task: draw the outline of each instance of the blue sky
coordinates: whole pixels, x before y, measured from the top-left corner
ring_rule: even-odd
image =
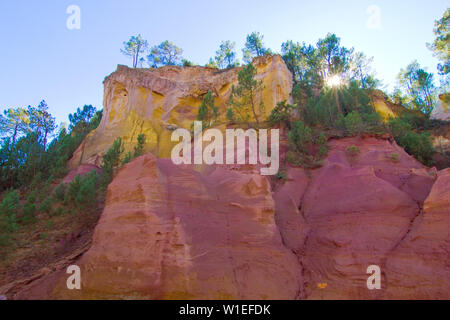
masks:
[[[276,51],[280,51],[281,43],[290,40],[314,44],[329,32],[336,33],[342,40],[342,44],[355,49],[375,58],[373,65],[384,84],[392,86],[399,70],[415,59],[435,74],[437,62],[425,44],[432,41],[434,20],[440,18],[449,4],[448,0],[409,1],[319,0],[310,1],[296,0],[229,0],[225,1],[205,0],[168,1],[138,0],[39,0],[1,0],[0,5],[0,38],[2,42],[0,53],[0,110],[10,107],[36,105],[44,98],[58,122],[67,121],[67,116],[78,107],[89,104],[102,108],[104,78],[116,69],[117,64],[130,64],[129,60],[120,53],[123,41],[128,40],[131,35],[141,33],[152,46],[168,39],[184,49],[184,56],[194,62],[203,65],[213,56],[222,40],[234,40],[240,52],[247,34],[256,31],[263,33],[266,45]],[[69,5],[78,5],[81,10],[81,30],[67,30],[66,23],[69,16],[66,12]],[[378,28],[368,28],[368,7],[375,5],[381,10]]]

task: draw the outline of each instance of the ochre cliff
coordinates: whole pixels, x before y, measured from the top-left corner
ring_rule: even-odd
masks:
[[[330,150],[321,167],[311,170],[285,165],[285,180],[261,175],[257,165],[174,165],[169,158],[171,129],[178,127],[190,128],[203,95],[212,89],[223,116],[231,85],[237,82],[237,70],[222,71],[198,67],[187,68],[171,67],[145,70],[121,67],[105,81],[104,116],[98,129],[89,135],[72,160],[73,172],[66,178],[69,182],[76,173],[85,173],[101,163],[102,156],[116,138],[123,137],[128,151],[133,147],[138,134],[145,133],[147,137],[146,154],[122,167],[108,188],[105,207],[94,234],[91,247],[83,254],[79,253],[69,261],[81,268],[82,290],[67,290],[67,264],[40,274],[0,293],[14,299],[450,299],[450,171],[426,167],[410,156],[391,139],[367,136],[329,140]],[[268,113],[278,101],[288,100],[291,89],[291,75],[279,56],[256,59],[258,77],[264,81],[264,102]],[[367,289],[367,268],[372,265],[381,267],[381,290]],[[381,96],[373,95],[377,110],[387,117],[398,111]],[[358,146],[359,153],[351,156],[347,151],[348,146]],[[282,137],[281,158],[285,159],[286,139]]]
[[[70,163],[70,167],[74,168],[83,163],[100,165],[103,155],[112,144],[115,139],[120,137],[124,140],[125,152],[133,149],[137,142],[137,136],[142,133],[146,135],[145,151],[150,152],[159,157],[169,157],[173,144],[170,140],[173,129],[179,127],[190,129],[193,122],[196,118],[199,107],[205,94],[211,89],[215,97],[215,103],[219,108],[221,118],[225,119],[226,109],[232,86],[237,84],[237,76],[240,68],[224,70],[202,67],[181,67],[171,66],[155,69],[131,69],[125,66],[119,66],[117,70],[104,80],[104,103],[103,116],[99,127],[89,135],[75,153]],[[263,80],[264,89],[261,97],[265,107],[265,114],[269,114],[278,102],[289,99],[292,88],[292,75],[279,55],[256,58],[253,62],[257,69],[256,79]]]

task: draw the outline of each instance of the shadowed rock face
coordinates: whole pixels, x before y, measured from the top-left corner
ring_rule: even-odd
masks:
[[[311,171],[309,179],[301,168],[288,168],[288,182],[275,192],[277,222],[285,244],[296,253],[301,264],[304,283],[302,291],[304,299],[444,299],[450,297],[450,274],[448,266],[450,203],[445,180],[447,173],[424,167],[400,148],[386,140],[348,138],[331,142],[331,151],[322,168]],[[367,290],[367,268],[370,264],[380,266],[382,274],[382,290]],[[358,156],[347,156],[346,147],[354,145],[361,149]],[[318,289],[317,283],[328,283],[327,289]],[[399,156],[395,163],[390,156],[394,153]]]
[[[122,137],[125,147],[125,152],[132,150],[136,144],[138,135],[145,134],[147,142],[144,148],[146,152],[150,152],[159,157],[170,157],[170,153],[174,144],[170,141],[172,131],[178,127],[190,129],[193,122],[197,116],[198,109],[205,94],[211,89],[215,97],[215,103],[219,108],[221,118],[225,119],[227,104],[231,92],[232,86],[238,84],[238,73],[242,68],[223,70],[201,67],[179,67],[171,66],[155,69],[132,69],[119,65],[117,70],[105,79],[104,86],[104,97],[103,116],[99,127],[89,135],[75,153],[70,163],[70,167],[74,168],[85,163],[100,165],[104,154],[116,138]],[[279,101],[288,101],[292,90],[292,75],[279,55],[256,58],[253,62],[257,69],[256,79],[263,81],[264,88],[261,98],[264,104],[267,116]]]
[[[209,299],[294,299],[301,284],[299,262],[294,254],[282,244],[280,234],[274,220],[275,206],[268,179],[260,175],[256,167],[225,167],[205,168],[198,172],[191,166],[174,166],[170,159],[156,159],[150,154],[137,159],[123,168],[109,187],[105,209],[96,229],[92,247],[76,264],[82,268],[82,292],[68,292],[62,280],[51,295],[58,298],[88,298]]]
[[[260,176],[258,166],[174,166],[169,159],[157,159],[149,154],[136,159],[122,168],[109,188],[104,212],[96,229],[92,246],[76,263],[82,270],[82,291],[66,290],[64,270],[45,277],[20,291],[15,298],[155,299],[450,299],[449,249],[450,245],[450,172],[426,168],[390,141],[371,138],[348,138],[330,141],[331,150],[322,167],[307,172],[301,168],[287,167],[287,180],[271,189],[269,178]],[[369,265],[379,265],[382,273],[381,290],[368,291],[366,270]],[[359,155],[351,156],[345,151],[352,144],[360,149]],[[318,283],[327,283],[326,289],[319,289]]]

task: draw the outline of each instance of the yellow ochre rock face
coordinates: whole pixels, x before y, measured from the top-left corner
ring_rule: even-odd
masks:
[[[199,107],[205,94],[211,89],[215,97],[215,103],[219,108],[221,119],[225,119],[227,104],[233,85],[237,85],[238,73],[242,68],[222,70],[205,67],[183,67],[171,66],[155,69],[132,69],[125,66],[119,65],[116,71],[106,78],[104,82],[104,104],[102,121],[97,129],[89,134],[83,143],[75,152],[69,166],[73,168],[86,163],[100,165],[104,154],[112,144],[115,139],[122,137],[124,144],[125,152],[131,151],[137,143],[138,134],[146,134],[146,142],[144,150],[162,158],[170,157],[171,148],[175,143],[171,142],[171,131],[179,127],[190,129],[193,122],[196,118]],[[257,67],[256,79],[263,81],[264,88],[262,95],[266,117],[279,101],[289,100],[292,89],[292,75],[279,55],[254,58],[253,64]]]
[[[405,108],[403,106],[389,102],[388,98],[385,93],[380,90],[374,90],[370,95],[373,105],[375,109],[382,117],[386,121],[390,118],[396,118],[399,114],[403,112]]]

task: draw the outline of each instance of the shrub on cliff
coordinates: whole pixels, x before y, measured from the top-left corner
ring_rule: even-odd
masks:
[[[107,151],[103,158],[103,164],[101,167],[102,171],[100,179],[100,185],[102,189],[106,189],[110,182],[112,181],[114,173],[114,169],[120,164],[120,159],[123,152],[123,147],[122,140],[123,139],[119,138],[114,141],[112,146]]]
[[[305,125],[302,121],[299,121],[294,123],[289,133],[288,137],[290,149],[287,155],[288,161],[292,164],[302,166],[308,168],[313,168],[321,165],[321,161],[326,155],[328,151],[327,140],[324,134],[318,131],[314,131],[309,127]]]
[[[22,213],[20,217],[21,218],[21,222],[26,223],[30,223],[35,221],[36,205],[36,195],[35,197],[36,192],[34,191],[29,194],[29,195],[23,207]]]
[[[139,134],[137,140],[137,144],[134,148],[134,153],[133,153],[130,151],[125,155],[121,163],[122,166],[130,162],[134,159],[142,155],[143,155],[144,147],[146,142],[146,138],[145,134]]]
[[[53,196],[56,201],[60,202],[64,201],[65,196],[67,188],[67,185],[63,183],[60,183],[56,188]]]
[[[262,81],[254,79],[257,72],[256,68],[251,63],[238,72],[238,87],[233,85],[231,94],[228,103],[233,111],[234,119],[235,120],[243,122],[249,122],[251,119],[255,121],[257,126],[259,127],[259,123],[264,112],[264,105],[262,99],[259,98],[264,88]]]
[[[432,157],[434,153],[429,134],[425,133],[419,133],[412,129],[412,125],[403,119],[399,118],[389,119],[389,127],[394,138],[397,143],[402,147],[410,154],[425,165],[432,165]]]
[[[362,133],[364,129],[364,125],[362,119],[360,115],[357,111],[353,111],[351,112],[345,116],[344,121],[345,129],[349,136],[354,136],[361,133]]]
[[[27,201],[24,206],[22,212],[21,218],[21,222],[26,224],[34,222],[36,218],[35,216],[36,210],[36,204]]]
[[[290,121],[291,111],[295,109],[297,107],[289,104],[288,105],[286,101],[282,101],[277,104],[277,105],[272,111],[269,117],[269,124],[272,126],[280,124],[284,124],[286,127],[290,128]]]
[[[97,196],[97,190],[98,174],[94,169],[92,172],[84,177],[81,182],[80,187],[75,198],[75,202],[78,208],[83,209],[88,209],[92,207],[95,203]]]
[[[359,147],[355,146],[356,145],[352,145],[348,147],[347,146],[346,153],[349,157],[356,157],[360,152],[360,151]]]
[[[92,172],[82,177],[78,174],[69,186],[64,201],[65,205],[75,209],[89,209],[95,202],[97,197],[98,177],[97,171],[93,170]]]
[[[219,115],[219,110],[217,106],[215,106],[215,100],[213,94],[211,90],[209,90],[207,94],[204,97],[200,106],[198,110],[197,119],[198,121],[202,121],[202,127],[204,128],[208,128],[210,127],[216,122]]]
[[[4,197],[2,202],[0,204],[0,246],[6,245],[10,243],[12,233],[18,230],[18,219],[17,217],[20,211],[19,194],[15,191],[8,191]]]
[[[430,138],[428,133],[418,133],[414,131],[409,131],[404,135],[397,138],[396,140],[399,145],[405,148],[405,151],[412,155],[418,160],[422,163],[429,166],[432,164],[432,157],[434,153],[434,150],[431,143]]]

